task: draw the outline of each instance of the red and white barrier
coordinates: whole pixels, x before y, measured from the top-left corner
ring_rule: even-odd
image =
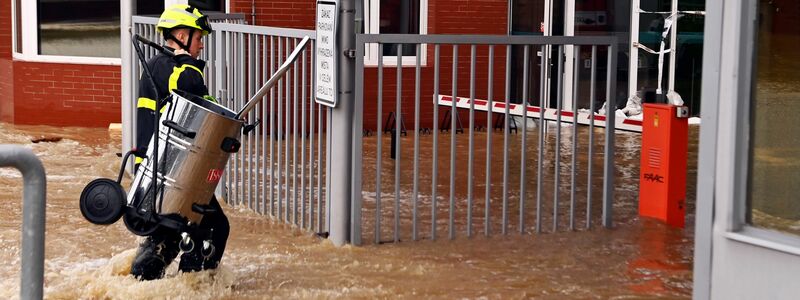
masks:
[[[618,115],[615,119],[615,129],[636,132],[641,132],[642,120],[620,118]],[[594,126],[602,127],[606,127],[606,115],[591,114],[587,112],[579,112],[577,115],[577,123],[584,125],[590,125],[590,118],[594,117]],[[542,118],[542,109],[537,106],[532,106],[528,105],[526,116],[534,118]],[[509,114],[516,116],[523,116],[524,105],[518,104],[509,104]],[[488,100],[474,99],[474,110],[489,111]],[[453,97],[448,95],[438,95],[438,105],[450,107],[452,106]],[[572,123],[575,116],[574,112],[561,109],[561,122]],[[544,119],[555,121],[557,120],[558,110],[551,108],[546,108],[544,111]],[[456,108],[470,108],[470,98],[457,97]],[[491,111],[497,113],[505,113],[505,103],[494,101],[492,104]]]

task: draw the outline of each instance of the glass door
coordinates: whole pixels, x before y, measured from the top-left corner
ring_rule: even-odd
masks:
[[[524,87],[527,83],[528,91],[527,99],[530,105],[540,105],[540,96],[543,86],[545,98],[549,99],[548,93],[550,89],[549,75],[553,66],[550,62],[550,54],[553,50],[548,47],[544,54],[544,63],[541,47],[533,46],[529,48],[528,81],[524,81],[525,66],[524,62],[525,46],[515,46],[512,48],[511,61],[511,99],[512,103],[522,103]],[[563,35],[563,2],[548,0],[512,0],[510,12],[511,21],[509,30],[511,35],[531,35],[540,36]],[[541,71],[542,62],[548,66],[545,76],[544,85],[542,84]],[[556,12],[555,17],[552,12]]]
[[[618,109],[624,107],[628,97],[628,76],[630,52],[630,43],[631,1],[597,0],[576,0],[575,7],[573,31],[575,36],[616,36],[619,40],[616,48],[617,62],[617,72],[616,76],[617,82],[615,100]],[[582,47],[577,55],[579,56],[578,77],[578,108],[590,108],[590,91],[591,59],[592,51],[591,47]],[[606,47],[598,47],[596,55],[596,74],[597,78],[595,108],[599,109],[605,101],[606,95],[606,73],[608,54]]]

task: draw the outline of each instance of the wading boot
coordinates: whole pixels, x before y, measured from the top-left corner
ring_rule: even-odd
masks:
[[[140,280],[150,280],[159,279],[164,276],[165,269],[178,254],[177,242],[172,242],[162,239],[157,239],[152,237],[148,237],[140,246],[136,256],[133,261],[131,269],[131,274],[136,278]]]

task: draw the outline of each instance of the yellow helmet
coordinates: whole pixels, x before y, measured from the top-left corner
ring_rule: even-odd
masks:
[[[175,4],[165,9],[160,18],[156,27],[160,33],[166,29],[183,28],[192,28],[200,30],[206,35],[212,32],[212,29],[207,16],[202,14],[198,9],[186,4]]]

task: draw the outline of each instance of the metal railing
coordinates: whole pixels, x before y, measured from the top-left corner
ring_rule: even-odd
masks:
[[[575,126],[579,97],[590,112],[596,111],[595,102],[607,100],[607,107],[615,107],[616,67],[615,37],[571,37],[412,35],[378,35],[357,35],[355,111],[352,123],[354,133],[375,128],[376,137],[354,137],[353,141],[330,141],[331,110],[313,102],[313,47],[306,51],[276,88],[246,117],[251,123],[261,122],[250,135],[242,136],[243,147],[229,162],[222,193],[230,205],[241,205],[294,225],[321,233],[329,230],[330,148],[352,143],[353,162],[350,216],[352,244],[361,244],[363,226],[374,232],[374,241],[381,244],[388,235],[396,242],[409,233],[412,240],[423,238],[437,239],[440,227],[447,227],[447,236],[452,239],[461,230],[470,238],[478,228],[472,223],[482,223],[485,236],[496,231],[505,234],[514,227],[520,233],[589,228],[596,224],[612,226],[614,132],[606,127],[603,135],[595,134],[594,119],[614,124],[614,115],[592,117],[588,127]],[[231,24],[214,24],[214,33],[206,37],[207,84],[223,105],[236,110],[267,80],[303,36],[315,37],[314,31]],[[449,104],[449,124],[439,125],[439,97],[469,98],[467,135],[456,134],[460,121],[456,101]],[[395,120],[392,131],[396,133],[393,164],[385,163],[386,145],[383,124],[385,101],[393,105]],[[385,70],[383,54],[386,47],[397,47],[396,63],[415,51],[414,76],[403,77],[404,68]],[[570,49],[583,55],[575,55],[572,99],[564,100],[566,81],[564,53]],[[134,32],[157,41],[154,28],[156,18],[133,17]],[[375,68],[364,69],[365,46],[377,44],[378,59]],[[508,108],[519,105],[529,118],[521,117],[518,137],[509,129],[517,123]],[[473,107],[476,100],[488,102],[488,107],[505,107],[505,113],[478,112]],[[479,119],[484,119],[489,130],[498,116],[502,124],[500,133],[477,131]],[[522,83],[520,96],[512,96],[512,82],[519,73],[523,83],[539,80],[538,87]],[[406,130],[403,110],[413,109],[413,128],[407,138],[398,135]],[[540,121],[542,109],[554,107],[558,112],[554,122]],[[439,151],[441,135],[450,135],[449,152]],[[421,133],[424,117],[434,125],[429,138]],[[365,77],[377,81],[377,91],[365,91]],[[421,98],[434,100],[423,107],[433,107],[432,112],[421,111]],[[393,101],[384,96],[384,85],[394,89]],[[413,82],[413,95],[403,95],[403,86]],[[590,85],[588,94],[579,96],[578,84]],[[520,59],[512,73],[512,57],[515,50]],[[502,145],[501,154],[492,154],[493,144]],[[393,200],[390,213],[384,208],[385,199]],[[423,55],[433,58],[422,69]],[[374,180],[362,181],[364,174],[374,174]],[[530,117],[540,126],[529,130]],[[394,84],[384,81],[384,76],[393,76]],[[448,72],[452,79],[443,79],[440,72]],[[561,109],[569,101],[572,112]],[[604,147],[600,155],[594,148],[598,144]],[[365,120],[364,115],[377,116],[376,120]],[[592,205],[598,197],[603,199],[601,205]],[[439,217],[446,210],[447,218]]]
[[[376,131],[375,138],[355,139],[353,148],[352,243],[361,244],[362,226],[374,232],[374,243],[382,243],[388,234],[395,243],[409,233],[412,240],[423,238],[437,239],[438,226],[447,226],[449,239],[453,239],[461,228],[467,237],[474,236],[474,221],[482,217],[484,234],[488,236],[498,229],[504,235],[512,225],[508,217],[515,208],[518,219],[517,230],[521,233],[568,228],[573,231],[579,227],[577,213],[583,213],[584,228],[590,228],[596,207],[592,208],[596,171],[591,168],[596,160],[601,159],[602,167],[602,226],[611,227],[614,173],[614,129],[606,127],[602,158],[594,153],[595,137],[594,120],[587,130],[575,125],[575,116],[561,114],[564,90],[564,52],[567,47],[590,49],[589,111],[595,112],[598,50],[606,50],[605,98],[609,107],[615,107],[614,99],[616,83],[616,37],[557,37],[381,34],[356,36],[356,98],[354,132],[362,132],[365,126]],[[518,141],[512,141],[509,110],[514,101],[511,96],[512,47],[523,47],[522,81],[528,83],[534,63],[530,57],[538,49],[539,58],[539,93],[531,92],[528,84],[523,84],[521,104],[529,116],[555,102],[559,117],[549,126],[540,122],[536,131],[528,132],[528,117],[523,118]],[[438,96],[449,92],[455,100],[458,96],[470,98],[468,134],[458,135],[456,101],[452,101],[450,122],[449,129],[449,158],[440,158],[440,138]],[[502,139],[494,137],[492,131],[493,113],[485,112],[487,132],[478,139],[476,133],[475,90],[481,91],[489,107],[504,105]],[[403,78],[404,68],[384,71],[383,54],[386,47],[396,47],[396,62],[403,62],[403,47],[415,49],[416,64],[405,68],[414,70],[414,78]],[[420,101],[431,96],[433,101],[425,107],[433,106],[431,138],[422,135]],[[383,131],[393,131],[394,163],[385,163]],[[377,67],[368,69],[364,65],[365,47],[377,44]],[[382,128],[385,101],[394,106],[394,129]],[[459,59],[469,58],[468,96],[462,87]],[[408,130],[409,137],[399,137],[404,130],[403,110],[412,107],[413,102],[413,130]],[[485,140],[485,169],[476,168],[476,142]],[[449,161],[449,182],[439,183],[439,160]],[[365,73],[377,75],[377,91],[365,91]],[[433,67],[426,66],[426,76],[423,82],[421,59],[423,55],[433,56]],[[475,206],[479,198],[474,188],[480,185],[484,188],[483,205]],[[502,142],[502,159],[492,153],[492,145]],[[577,67],[582,65],[576,55],[573,83],[581,80]],[[403,95],[403,87],[413,81],[414,95]],[[585,135],[587,147],[578,150],[578,135]],[[449,67],[452,77],[449,83],[439,73]],[[393,206],[389,213],[383,207],[384,198],[389,198]],[[396,72],[394,84],[384,82],[384,77]],[[365,112],[365,103],[376,103],[375,111]],[[375,175],[374,180],[362,181],[364,171]],[[578,88],[573,88],[573,107],[577,108]],[[586,187],[579,187],[578,173],[586,178]],[[505,58],[505,66],[495,66],[496,57]],[[384,95],[384,85],[394,89],[392,96]],[[556,84],[553,98],[547,97],[552,82]],[[614,124],[614,113],[604,117],[609,124]],[[538,146],[528,146],[528,139],[538,139]],[[442,48],[453,50],[451,54],[442,58]],[[438,217],[444,209],[448,213],[446,222]],[[562,132],[571,134],[571,141],[562,140]],[[377,120],[364,120],[364,115],[377,115]],[[467,158],[456,156],[466,146]],[[447,195],[449,202],[441,206],[441,195]],[[430,150],[421,151],[421,142],[430,145]],[[427,236],[423,236],[422,224],[429,226]],[[481,170],[485,181],[475,183]],[[469,55],[459,55],[459,49],[469,50]],[[362,216],[362,212],[374,211],[374,216]],[[543,217],[551,219],[552,226],[546,226]],[[383,228],[386,217],[391,218],[391,224]],[[429,185],[426,189],[420,182],[422,176]],[[494,88],[504,87],[504,92],[494,93]],[[406,143],[412,143],[414,150],[406,150]],[[483,209],[483,216],[476,215],[475,209]],[[386,183],[393,184],[393,189],[383,189]],[[364,145],[374,146],[374,155]],[[428,51],[422,52],[421,45],[427,45]],[[569,169],[568,177],[560,172]],[[531,228],[528,218],[535,219]],[[478,77],[485,83],[475,83]],[[527,172],[535,172],[533,179]],[[414,156],[406,161],[405,155]],[[558,66],[553,72],[551,64]],[[528,152],[536,153],[528,158]],[[545,213],[548,205],[551,213]]]
[[[201,58],[207,62],[205,77],[210,92],[225,106],[237,112],[274,73],[304,36],[310,36],[312,45],[302,52],[299,58],[281,80],[245,118],[256,127],[249,134],[241,136],[242,148],[229,160],[222,190],[225,200],[232,206],[241,205],[299,227],[322,233],[327,231],[327,171],[327,155],[330,145],[323,131],[327,129],[330,110],[312,101],[313,53],[316,35],[314,31],[225,23],[213,24],[213,33],[204,38],[205,49]],[[161,40],[155,30],[156,18],[134,16],[133,21],[133,32],[155,41]],[[141,72],[138,65],[132,69],[136,78]],[[145,55],[149,58],[157,53],[151,50]],[[136,82],[132,87],[135,95],[138,87]]]
[[[43,299],[43,285],[45,226],[46,188],[46,176],[44,168],[41,162],[31,150],[20,146],[8,145],[0,145],[0,167],[14,167],[22,173],[24,182],[23,197],[23,221],[21,235],[22,245],[20,253],[21,259],[20,299]]]

